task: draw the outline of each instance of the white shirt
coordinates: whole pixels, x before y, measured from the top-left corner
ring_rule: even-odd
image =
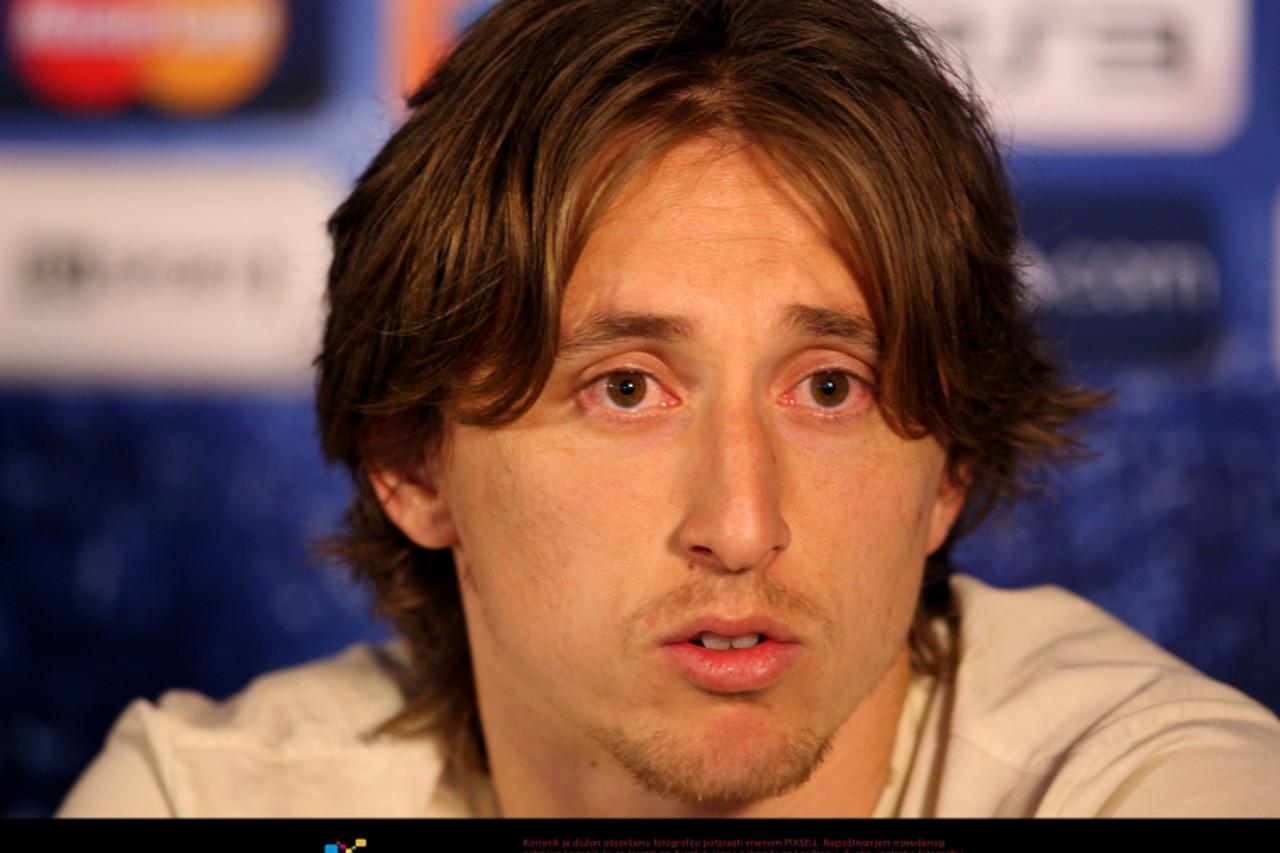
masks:
[[[1055,586],[1003,592],[960,574],[951,580],[961,616],[959,669],[952,684],[916,675],[908,692],[897,732],[889,777],[874,816],[1280,815],[1280,720],[1248,697],[1193,670],[1088,602]],[[191,691],[169,691],[156,705],[138,699],[123,712],[98,756],[62,803],[59,816],[493,816],[497,811],[488,779],[448,774],[434,741],[369,734],[403,706],[396,678],[401,651],[357,644],[335,658],[259,677],[234,698],[217,704]]]

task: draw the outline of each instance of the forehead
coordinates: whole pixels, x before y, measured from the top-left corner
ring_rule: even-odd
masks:
[[[592,317],[619,311],[684,315],[723,325],[784,326],[784,306],[810,305],[866,318],[866,303],[858,283],[827,233],[816,210],[786,181],[768,157],[749,145],[696,138],[678,145],[643,165],[619,190],[587,238],[563,297],[562,326],[566,334]]]

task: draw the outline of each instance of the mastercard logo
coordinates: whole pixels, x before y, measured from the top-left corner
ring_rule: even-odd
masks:
[[[175,115],[208,115],[233,109],[252,97],[270,78],[282,57],[289,19],[283,0],[10,0],[5,25],[8,54],[15,72],[34,96],[58,108],[81,113],[110,113],[139,103]]]

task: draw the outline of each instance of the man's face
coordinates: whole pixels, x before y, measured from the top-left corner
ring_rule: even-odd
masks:
[[[544,392],[526,415],[504,428],[454,427],[436,468],[436,483],[458,535],[454,546],[485,727],[512,727],[531,751],[551,749],[569,766],[617,762],[650,790],[678,800],[742,803],[803,783],[835,733],[903,656],[926,555],[941,543],[962,498],[944,479],[945,452],[935,439],[907,440],[889,430],[876,404],[876,334],[859,287],[812,217],[759,154],[698,141],[678,147],[630,182],[593,231],[564,294],[561,354]]]

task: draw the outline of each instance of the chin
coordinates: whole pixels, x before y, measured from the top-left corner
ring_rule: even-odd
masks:
[[[822,734],[808,728],[785,729],[776,723],[772,725],[743,709],[727,709],[695,727],[682,729],[667,726],[597,729],[590,734],[643,788],[668,800],[711,810],[725,810],[783,794],[804,784],[826,756],[834,733]]]

